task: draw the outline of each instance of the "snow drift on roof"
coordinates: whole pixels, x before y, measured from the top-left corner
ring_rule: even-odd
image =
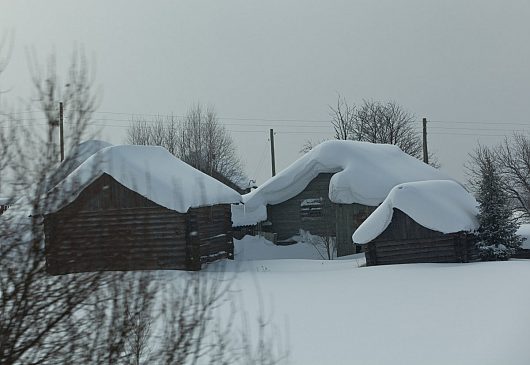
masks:
[[[57,196],[56,202],[47,212],[55,212],[75,199],[85,187],[104,174],[110,175],[121,184],[154,202],[169,209],[184,213],[190,208],[220,204],[237,203],[241,201],[241,195],[220,182],[185,163],[172,155],[165,148],[154,146],[142,146],[124,145],[106,147],[90,157],[54,188],[51,192]],[[67,196],[59,195],[67,192]]]
[[[463,231],[475,231],[479,225],[476,217],[478,213],[477,202],[463,187],[454,181],[444,180],[430,181],[414,182],[401,184],[393,188],[384,201],[357,229],[352,236],[354,243],[365,244],[379,236],[388,226],[392,219],[394,207],[401,210],[416,222],[426,228],[444,233],[453,233]]]
[[[67,155],[65,160],[60,164],[51,179],[50,188],[53,187],[66,177],[91,156],[102,149],[113,145],[101,140],[88,140],[79,144],[75,150],[71,154]]]
[[[296,161],[277,175],[266,182],[257,189],[243,197],[246,207],[244,213],[241,208],[233,218],[234,225],[241,221],[249,222],[247,218],[238,213],[251,214],[259,220],[266,220],[266,213],[263,207],[269,204],[277,204],[287,200],[302,192],[309,183],[321,173],[336,173],[332,176],[329,188],[329,197],[332,202],[348,204],[355,203],[372,206],[376,206],[382,202],[393,187],[403,182],[440,179],[450,179],[445,174],[400,150],[397,146],[393,145],[353,141],[328,141],[322,143]],[[254,214],[258,209],[265,214]]]

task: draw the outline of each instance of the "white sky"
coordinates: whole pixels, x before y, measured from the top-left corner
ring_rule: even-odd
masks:
[[[30,88],[25,48],[34,47],[42,59],[55,49],[60,67],[67,66],[73,45],[82,45],[97,67],[97,83],[102,87],[102,98],[96,122],[103,138],[113,143],[123,143],[126,127],[134,114],[184,114],[190,105],[198,101],[213,105],[233,136],[249,176],[262,182],[270,175],[269,128],[275,128],[277,167],[278,172],[301,155],[297,152],[307,138],[318,140],[331,136],[328,105],[335,103],[339,92],[351,103],[360,103],[363,99],[394,100],[416,115],[419,121],[424,116],[433,121],[429,126],[429,147],[438,157],[444,170],[458,179],[464,179],[463,163],[477,142],[489,145],[515,130],[530,131],[530,1],[438,1],[417,0],[345,1],[274,0],[268,1],[232,0],[144,1],[0,0],[0,32],[14,31],[15,46],[9,66],[0,79],[0,87],[11,91],[1,97],[12,105],[21,97],[28,98]]]

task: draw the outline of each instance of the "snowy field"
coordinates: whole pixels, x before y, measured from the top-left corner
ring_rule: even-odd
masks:
[[[261,306],[272,319],[270,328],[278,331],[277,339],[290,348],[290,364],[310,365],[335,364],[522,364],[530,364],[530,262],[524,260],[463,264],[427,264],[362,267],[363,261],[358,255],[344,260],[330,261],[319,260],[312,252],[314,248],[306,244],[283,247],[274,246],[263,239],[248,237],[236,242],[236,260],[227,262],[224,270],[235,273],[234,286],[242,303],[238,310],[245,309],[248,319],[257,318]],[[220,266],[213,264],[208,270],[216,271]]]

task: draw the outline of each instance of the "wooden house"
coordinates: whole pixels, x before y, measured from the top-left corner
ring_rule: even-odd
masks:
[[[512,256],[515,258],[528,259],[530,259],[530,224],[521,224],[519,228],[516,233],[516,234],[522,238],[523,238],[523,241],[521,247],[517,249],[516,253]]]
[[[0,198],[0,215],[1,215],[9,208],[11,199],[5,198]]]
[[[402,182],[448,178],[439,171],[404,153],[396,146],[350,141],[328,141],[319,145],[277,175],[268,180],[256,190],[243,196],[244,204],[231,207],[235,227],[261,224],[262,229],[276,234],[278,244],[292,243],[292,238],[302,229],[315,235],[336,237],[337,256],[342,256],[358,252],[359,247],[354,246],[351,238],[354,231],[385,198],[390,190],[396,185]]]
[[[353,235],[354,242],[364,245],[367,266],[390,264],[462,262],[475,261],[478,257],[478,252],[475,246],[475,236],[472,232],[478,228],[476,201],[464,188],[455,182],[444,180],[407,183],[396,186],[389,194],[387,198],[357,230]]]
[[[200,270],[203,263],[226,257],[233,258],[233,245],[231,231],[230,204],[241,200],[241,195],[209,176],[180,161],[163,148],[150,146],[114,146],[102,149],[87,160],[49,193],[49,207],[44,219],[47,269],[51,274],[107,270],[143,270],[166,269]]]
[[[299,233],[300,229],[307,231],[315,235],[336,237],[337,245],[337,255],[341,256],[356,253],[356,247],[352,244],[351,237],[356,228],[364,221],[375,208],[370,206],[355,203],[351,204],[332,203],[328,195],[331,177],[334,175],[330,173],[321,173],[309,183],[303,191],[291,198],[277,204],[267,204],[267,214],[269,225],[265,226],[265,229],[275,233],[279,243],[288,243],[293,236]]]

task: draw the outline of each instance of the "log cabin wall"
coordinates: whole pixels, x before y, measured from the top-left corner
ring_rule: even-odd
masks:
[[[352,254],[357,251],[351,237],[356,228],[364,221],[375,208],[359,204],[334,204],[329,199],[329,185],[333,173],[322,173],[312,180],[304,190],[296,196],[281,203],[267,206],[267,212],[268,220],[272,223],[271,230],[278,234],[278,240],[286,240],[299,233],[300,229],[308,231],[315,235],[337,237],[337,255],[342,256]]]
[[[336,222],[337,256],[339,257],[362,252],[362,245],[355,245],[352,240],[352,236],[355,231],[377,207],[373,207],[359,204],[335,204],[336,218]]]
[[[365,245],[364,249],[366,256],[367,266],[391,264],[416,263],[432,263],[469,262],[477,259],[477,253],[474,243],[473,235],[462,232],[447,234],[431,230],[420,225],[400,210],[394,208],[392,220],[388,227],[377,238]]]
[[[332,202],[329,199],[329,186],[330,180],[333,174],[328,174],[322,173],[312,180],[303,191],[294,197],[278,204],[267,206],[267,215],[268,219],[272,224],[271,228],[273,232],[278,233],[278,241],[286,240],[299,233],[300,228],[311,232],[311,234],[325,236],[336,236],[335,213],[335,209]]]
[[[209,206],[191,209],[188,213],[188,230],[189,234],[188,239],[188,246],[193,252],[190,256],[190,262],[189,269],[198,270],[204,264],[223,258],[234,259],[234,250],[231,215],[231,209],[229,204]],[[200,265],[196,264],[200,261]]]
[[[221,249],[216,258],[227,257],[234,251],[230,233],[229,212],[229,205],[200,208],[196,210],[198,216],[197,223],[198,240],[190,239],[190,215],[176,212],[159,205],[120,184],[108,175],[104,174],[84,189],[74,201],[55,213],[47,215],[44,222],[46,241],[47,271],[53,274],[107,270],[200,269],[201,251],[207,251],[209,256],[213,255],[212,249]],[[193,261],[191,254],[198,252],[199,264]],[[203,211],[208,211],[208,220],[205,220]],[[217,234],[224,238],[209,239]],[[206,239],[206,245],[201,239]],[[221,241],[225,244],[222,248]]]

